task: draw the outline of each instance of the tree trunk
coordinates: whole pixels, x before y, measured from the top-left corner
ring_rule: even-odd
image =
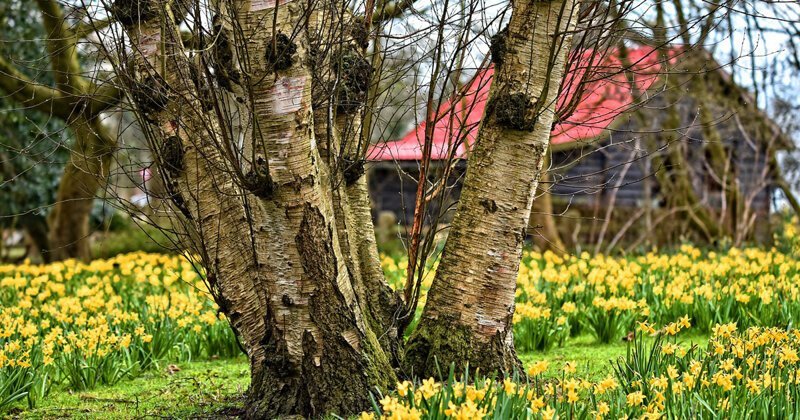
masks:
[[[537,193],[538,198],[533,202],[533,222],[541,231],[534,236],[534,240],[537,246],[543,251],[549,250],[558,254],[562,254],[567,251],[559,233],[554,216],[553,210],[552,197],[550,193],[552,177],[548,169],[548,161],[546,160],[544,164],[540,182],[538,186]]]
[[[358,301],[339,241],[331,191],[314,137],[308,34],[295,31],[300,21],[308,19],[308,28],[315,28],[318,13],[303,2],[280,3],[242,1],[234,6],[237,40],[247,52],[242,84],[250,94],[246,106],[252,117],[252,159],[239,162],[229,160],[217,113],[202,111],[196,86],[177,75],[191,75],[172,16],[126,28],[138,51],[147,53],[136,64],[137,81],[129,89],[139,91],[156,75],[170,88],[163,109],[149,109],[145,100],[138,104],[139,115],[149,122],[149,138],[177,209],[198,239],[190,245],[203,257],[213,295],[229,319],[248,355],[251,369],[246,418],[270,418],[294,415],[317,417],[330,412],[347,414],[368,408],[374,388],[385,390],[397,379]],[[230,167],[241,163],[241,171]]]
[[[722,237],[722,231],[708,211],[708,204],[700,201],[691,180],[688,158],[685,149],[686,144],[680,139],[681,118],[678,107],[674,107],[666,112],[668,112],[662,126],[662,131],[657,137],[662,143],[661,147],[665,148],[666,158],[658,154],[654,154],[653,161],[656,175],[660,188],[660,192],[671,208],[686,207],[691,225],[706,241],[711,242]],[[671,103],[678,103],[674,99]]]
[[[459,372],[466,364],[485,373],[496,371],[508,372],[522,367],[514,350],[512,324],[516,281],[533,200],[549,140],[557,95],[563,74],[565,58],[570,46],[570,38],[566,33],[573,26],[575,11],[573,0],[555,1],[516,0],[512,2],[512,16],[506,33],[493,40],[493,51],[505,51],[502,55],[492,57],[496,70],[485,115],[470,160],[459,204],[421,320],[406,349],[405,369],[421,377],[437,375],[437,362],[445,371],[451,362]]]
[[[314,70],[314,129],[319,150],[325,165],[322,177],[330,184],[339,242],[359,302],[369,325],[378,338],[382,348],[394,366],[399,366],[401,357],[402,333],[396,325],[396,316],[403,306],[399,296],[386,284],[380,262],[372,219],[368,188],[365,173],[365,158],[369,143],[363,125],[364,103],[367,91],[373,86],[372,64],[365,58],[365,51],[367,28],[363,19],[357,19],[333,2],[320,33],[335,33],[337,26],[344,36],[326,40],[317,38],[318,50],[334,51],[316,62]]]
[[[90,245],[90,219],[93,203],[98,190],[104,185],[108,175],[116,142],[107,132],[98,118],[90,119],[79,117],[68,124],[73,132],[76,140],[60,182],[55,203],[48,217],[49,235],[49,255],[43,258],[53,261],[74,258],[87,261],[91,258]]]
[[[381,347],[393,366],[399,366],[401,355],[401,336],[396,325],[394,316],[401,306],[399,296],[386,284],[380,262],[374,228],[372,221],[366,177],[364,173],[353,173],[349,167],[357,159],[349,159],[354,155],[344,152],[345,159],[337,161],[335,158],[342,147],[340,139],[344,138],[345,144],[351,144],[359,138],[346,134],[353,130],[341,129],[345,125],[341,116],[330,132],[327,127],[325,112],[315,112],[315,129],[322,161],[329,163],[321,170],[322,185],[330,185],[333,212],[339,244],[357,298],[366,318],[366,322],[378,338]],[[359,117],[350,117],[351,123]]]
[[[715,179],[719,186],[724,198],[716,224],[719,228],[718,235],[733,236],[738,232],[744,204],[740,187],[734,168],[735,164],[732,160],[732,156],[726,151],[724,141],[718,129],[713,110],[710,105],[713,91],[709,92],[708,80],[694,76],[691,81],[699,109],[699,116],[705,149],[708,153],[708,163]]]
[[[345,191],[354,223],[350,231],[351,246],[356,250],[357,259],[356,263],[359,267],[364,290],[362,302],[366,307],[372,320],[372,327],[382,347],[394,366],[398,366],[402,359],[402,348],[403,332],[399,328],[397,322],[397,315],[402,309],[402,302],[399,294],[393,291],[386,283],[380,261],[372,218],[368,187],[366,177],[363,173],[353,184],[345,187]]]
[[[25,228],[25,230],[30,238],[33,246],[35,247],[34,252],[37,252],[42,258],[42,262],[47,263],[51,263],[49,249],[48,229],[46,219],[40,215],[34,214],[26,214],[20,216],[20,225]]]
[[[769,151],[768,162],[772,176],[775,181],[775,186],[779,188],[783,193],[791,208],[797,216],[800,216],[800,203],[794,194],[791,187],[784,176],[777,158],[774,147]]]

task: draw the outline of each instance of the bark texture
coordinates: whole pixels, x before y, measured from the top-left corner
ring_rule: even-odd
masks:
[[[380,262],[372,217],[364,165],[369,141],[365,136],[363,115],[367,92],[373,85],[373,67],[365,57],[367,27],[363,19],[341,11],[334,3],[325,20],[321,18],[317,36],[312,38],[316,41],[316,49],[334,52],[317,60],[314,71],[315,79],[312,89],[314,101],[314,128],[319,150],[324,162],[323,177],[330,185],[339,242],[357,299],[364,312],[366,322],[375,333],[383,350],[389,358],[393,366],[400,366],[402,340],[395,318],[402,304],[398,295],[386,284]],[[338,32],[344,36],[325,37],[321,35]]]
[[[161,79],[168,88],[160,107],[152,108],[153,100],[140,100],[139,113],[147,120],[161,169],[181,219],[194,233],[193,249],[202,255],[215,298],[232,323],[250,359],[251,379],[246,418],[270,418],[294,415],[316,417],[331,412],[346,414],[368,408],[370,390],[388,388],[395,380],[394,373],[359,304],[338,232],[328,173],[317,148],[311,98],[312,79],[309,70],[309,36],[303,31],[291,31],[307,19],[311,29],[320,15],[305,2],[290,2],[277,8],[267,2],[246,1],[233,3],[236,28],[246,52],[241,83],[247,94],[252,133],[243,149],[253,152],[239,163],[226,154],[224,135],[216,114],[201,112],[197,87],[185,79],[192,65],[185,59],[179,35],[170,16],[126,28],[130,37],[146,55],[138,58],[132,92],[151,79]]]
[[[454,362],[458,371],[466,365],[484,372],[502,371],[509,372],[521,366],[514,349],[512,323],[516,282],[521,254],[534,196],[547,149],[557,94],[563,75],[565,58],[570,46],[568,32],[573,25],[576,10],[574,1],[523,1],[512,1],[512,16],[506,34],[492,42],[504,42],[503,55],[491,57],[497,67],[488,105],[469,164],[459,204],[421,320],[406,349],[405,371],[424,377],[437,375],[437,362],[442,368]]]

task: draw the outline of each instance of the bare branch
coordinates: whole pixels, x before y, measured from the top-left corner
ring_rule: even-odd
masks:
[[[404,13],[412,8],[416,0],[405,0],[389,1],[387,0],[377,5],[377,9],[373,15],[372,20],[373,24],[378,24],[382,22],[401,17]]]
[[[82,22],[78,23],[77,27],[73,29],[74,34],[74,38],[78,40],[83,39],[87,37],[93,33],[100,31],[108,27],[113,23],[111,19],[103,19],[101,20],[92,20],[89,22]]]
[[[45,85],[40,84],[31,80],[4,58],[0,56],[0,89],[4,91],[24,107],[34,109],[41,112],[52,114],[65,119],[69,117],[69,111],[66,106],[64,96],[57,90]]]

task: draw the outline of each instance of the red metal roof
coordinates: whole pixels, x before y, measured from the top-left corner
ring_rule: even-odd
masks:
[[[606,53],[606,57],[599,58],[591,51],[585,51],[571,67],[562,84],[562,92],[559,98],[559,109],[563,108],[580,89],[581,98],[568,118],[555,126],[551,134],[551,144],[556,145],[578,141],[595,139],[608,130],[610,125],[634,104],[634,95],[617,52]],[[467,87],[462,97],[454,105],[451,99],[443,103],[439,108],[433,134],[432,160],[447,159],[452,151],[456,157],[465,157],[478,132],[478,126],[483,116],[492,80],[493,67],[478,72]],[[422,158],[422,146],[424,142],[426,122],[424,122],[399,140],[374,144],[368,152],[368,159],[374,161],[401,160],[418,160]],[[658,78],[661,65],[657,51],[649,46],[628,50],[628,61],[631,65],[638,92],[644,94]],[[591,67],[590,77],[580,86],[590,62],[602,62]]]

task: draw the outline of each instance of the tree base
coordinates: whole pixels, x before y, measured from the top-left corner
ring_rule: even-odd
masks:
[[[477,373],[486,375],[495,374],[503,376],[512,374],[516,371],[521,372],[523,368],[514,348],[510,326],[505,335],[500,331],[490,337],[481,337],[477,332],[455,320],[438,320],[426,323],[424,318],[411,337],[406,347],[403,368],[405,374],[419,378],[429,378],[444,379],[452,363],[456,373],[463,372],[468,368],[471,376]]]

